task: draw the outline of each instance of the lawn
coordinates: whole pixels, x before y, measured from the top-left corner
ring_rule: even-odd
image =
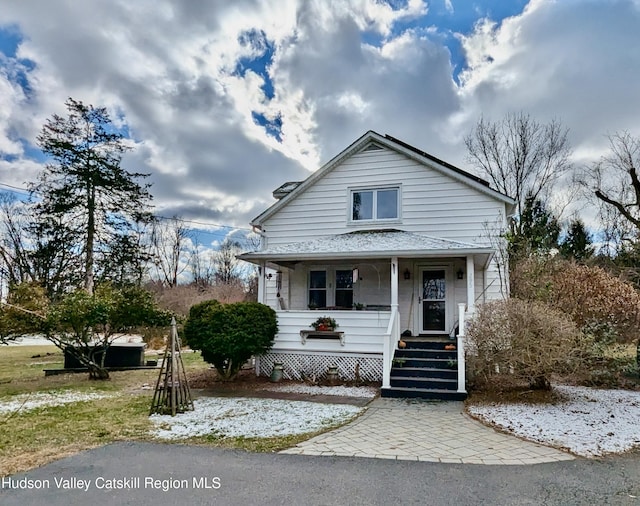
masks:
[[[0,422],[2,426],[0,433],[0,475],[10,474],[33,467],[77,451],[118,440],[129,439],[147,439],[150,423],[147,417],[153,391],[140,389],[142,385],[155,383],[157,371],[112,372],[110,381],[90,381],[87,374],[64,374],[45,377],[43,368],[63,368],[63,354],[54,346],[5,346],[0,349],[0,401],[6,402],[14,398],[25,405],[20,409],[0,412]],[[82,402],[24,409],[31,404],[37,404],[43,394],[48,393],[61,397],[72,392],[94,395],[99,398]],[[191,369],[207,367],[194,355],[188,362]]]
[[[64,374],[44,377],[43,369],[63,368],[63,354],[53,346],[0,347],[0,465],[0,477],[29,469],[82,450],[120,440],[153,440],[155,428],[148,415],[159,370],[125,371],[111,372],[109,381],[90,381],[87,374]],[[309,427],[309,432],[302,434],[274,434],[269,437],[257,437],[250,433],[246,435],[224,434],[216,432],[181,438],[180,442],[267,452],[281,450],[348,421],[354,415],[344,415],[321,427]],[[210,387],[215,374],[201,358],[199,353],[183,353],[183,361],[192,387]],[[247,383],[242,381],[233,385],[224,385],[227,396],[247,387]],[[229,408],[223,406],[224,418],[234,417]],[[157,352],[151,351],[146,358],[157,358]],[[290,411],[281,407],[280,413]],[[75,402],[60,403],[71,400]]]

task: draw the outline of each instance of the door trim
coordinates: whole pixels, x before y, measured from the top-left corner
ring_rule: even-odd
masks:
[[[436,263],[415,263],[414,287],[415,313],[413,325],[414,325],[414,335],[441,335],[449,333],[453,325],[455,315],[454,314],[455,282],[453,278],[453,262],[440,262]],[[422,294],[422,272],[425,270],[445,270],[445,329],[442,331],[424,331],[422,328],[422,302],[420,301]]]

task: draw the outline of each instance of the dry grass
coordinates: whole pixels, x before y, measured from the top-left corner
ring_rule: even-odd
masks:
[[[77,443],[64,447],[54,447],[48,446],[44,448],[34,450],[12,456],[0,456],[0,471],[4,475],[9,475],[27,471],[34,468],[42,466],[50,462],[67,457],[92,448],[92,446]]]
[[[62,352],[55,347],[47,345],[42,346],[0,346],[0,385],[15,381],[29,381],[43,376],[42,371],[45,368],[62,368],[63,360]]]
[[[203,287],[195,285],[179,285],[175,287],[164,287],[159,284],[150,285],[148,288],[152,291],[157,302],[161,308],[172,312],[184,318],[189,314],[189,309],[195,304],[210,300],[217,300],[222,303],[226,303],[239,302],[245,300],[246,296],[245,290],[242,284],[237,283],[235,284],[223,284]]]
[[[71,453],[114,441],[131,439],[142,440],[149,439],[148,432],[150,425],[148,414],[150,395],[132,395],[122,394],[117,397],[50,407],[39,408],[15,414],[2,422],[3,430],[0,436],[0,474],[5,475],[25,470]]]
[[[503,404],[514,403],[537,404],[552,404],[562,400],[554,390],[531,389],[525,381],[519,381],[507,375],[493,376],[490,381],[483,385],[483,389],[470,391],[469,396],[466,402],[474,404],[489,404],[496,403]]]

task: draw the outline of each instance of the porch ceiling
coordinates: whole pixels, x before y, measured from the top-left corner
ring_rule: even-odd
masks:
[[[374,231],[362,231],[322,237],[309,241],[297,242],[269,247],[263,250],[241,254],[238,258],[253,262],[267,261],[277,263],[308,260],[325,260],[353,258],[388,258],[392,257],[413,258],[458,257],[472,254],[485,256],[485,262],[495,253],[491,247],[422,235],[396,230],[376,230]]]

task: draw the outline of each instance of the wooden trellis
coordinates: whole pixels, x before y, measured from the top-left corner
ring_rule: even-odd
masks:
[[[157,381],[151,408],[150,415],[155,413],[162,414],[170,414],[175,417],[176,413],[181,413],[194,409],[190,391],[187,380],[178,337],[175,318],[172,318],[169,342],[166,347],[159,376]]]

